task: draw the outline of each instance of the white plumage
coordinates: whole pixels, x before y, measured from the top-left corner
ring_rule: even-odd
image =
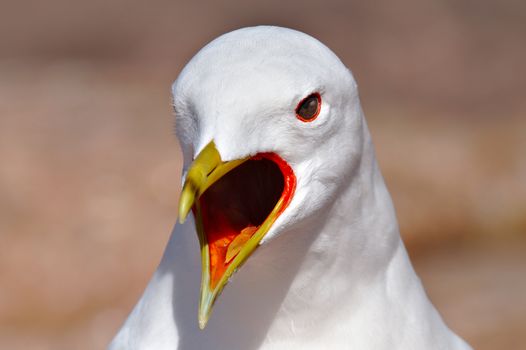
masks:
[[[412,267],[400,237],[394,209],[377,164],[371,139],[359,102],[357,86],[351,73],[327,47],[311,37],[290,29],[263,26],[242,29],[223,35],[206,46],[189,62],[173,85],[177,133],[184,155],[184,178],[193,161],[210,142],[214,142],[222,161],[241,159],[265,152],[276,153],[290,165],[296,178],[296,189],[289,205],[265,234],[259,246],[239,270],[218,299],[209,323],[203,331],[199,329],[197,319],[201,272],[200,253],[193,215],[183,224],[177,224],[158,268],[140,300],[110,346],[111,350],[134,349],[225,349],[469,349],[468,345],[448,329],[426,295]],[[321,109],[316,119],[310,122],[300,121],[295,114],[297,103],[313,92],[321,95]]]

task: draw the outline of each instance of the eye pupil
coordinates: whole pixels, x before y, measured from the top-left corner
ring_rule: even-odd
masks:
[[[313,120],[319,113],[319,108],[321,100],[320,95],[316,93],[311,95],[310,95],[301,101],[299,105],[296,110],[297,115],[301,120],[308,121]]]

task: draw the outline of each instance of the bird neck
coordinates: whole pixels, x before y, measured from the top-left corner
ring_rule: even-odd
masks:
[[[410,344],[420,344],[419,348],[436,348],[441,341],[433,340],[438,336],[448,342],[450,332],[428,299],[410,261],[400,236],[394,208],[376,161],[370,138],[366,137],[364,157],[360,160],[359,168],[342,187],[339,198],[322,217],[317,217],[302,227],[303,232],[286,236],[306,236],[305,240],[312,239],[305,252],[267,336],[266,340],[279,339],[283,343],[297,344],[298,339],[308,339],[308,349],[333,348],[326,343],[332,341],[339,346],[346,343],[346,348],[376,348],[381,349],[408,348]],[[294,237],[283,241],[283,251],[294,244]],[[406,326],[415,331],[412,339],[404,330]],[[423,316],[424,322],[414,322]]]
[[[295,275],[283,304],[279,330],[289,329],[296,337],[300,329],[309,332],[309,325],[318,324],[322,320],[328,324],[346,322],[357,316],[351,309],[363,306],[366,301],[379,295],[366,292],[385,287],[386,275],[394,260],[400,261],[399,268],[394,272],[414,276],[413,270],[407,258],[404,246],[400,238],[394,208],[375,159],[373,149],[361,153],[371,158],[361,158],[358,168],[341,187],[338,198],[323,214],[305,222],[296,234],[283,235],[283,251],[300,251],[292,238],[301,236],[308,246],[303,248],[304,254],[301,265]],[[363,147],[372,149],[372,144],[368,142]],[[294,332],[290,328],[290,324],[294,324]],[[274,246],[271,251],[277,251]]]

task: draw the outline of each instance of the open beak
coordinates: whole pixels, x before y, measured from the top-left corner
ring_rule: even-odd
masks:
[[[275,153],[261,153],[242,159],[224,162],[212,141],[196,157],[188,171],[179,202],[179,221],[184,222],[190,210],[193,211],[201,252],[202,272],[200,298],[198,315],[199,327],[204,329],[209,319],[215,301],[234,272],[239,269],[256,248],[261,240],[291,201],[296,185],[296,180],[291,167]]]

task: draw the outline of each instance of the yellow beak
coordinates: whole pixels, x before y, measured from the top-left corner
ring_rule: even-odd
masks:
[[[198,315],[199,328],[204,329],[209,319],[214,303],[234,272],[239,269],[256,248],[261,240],[289,202],[295,187],[295,179],[291,170],[282,159],[275,155],[284,165],[288,173],[292,174],[291,181],[286,182],[285,191],[288,195],[280,198],[268,216],[247,241],[233,249],[237,252],[229,260],[225,271],[213,288],[211,282],[210,251],[207,236],[204,230],[201,208],[199,199],[205,191],[227,173],[252,158],[249,157],[242,159],[225,162],[222,161],[219,153],[213,141],[203,149],[193,162],[187,174],[179,202],[179,219],[182,224],[191,209],[193,209],[195,223],[200,245],[202,266],[201,288]]]

